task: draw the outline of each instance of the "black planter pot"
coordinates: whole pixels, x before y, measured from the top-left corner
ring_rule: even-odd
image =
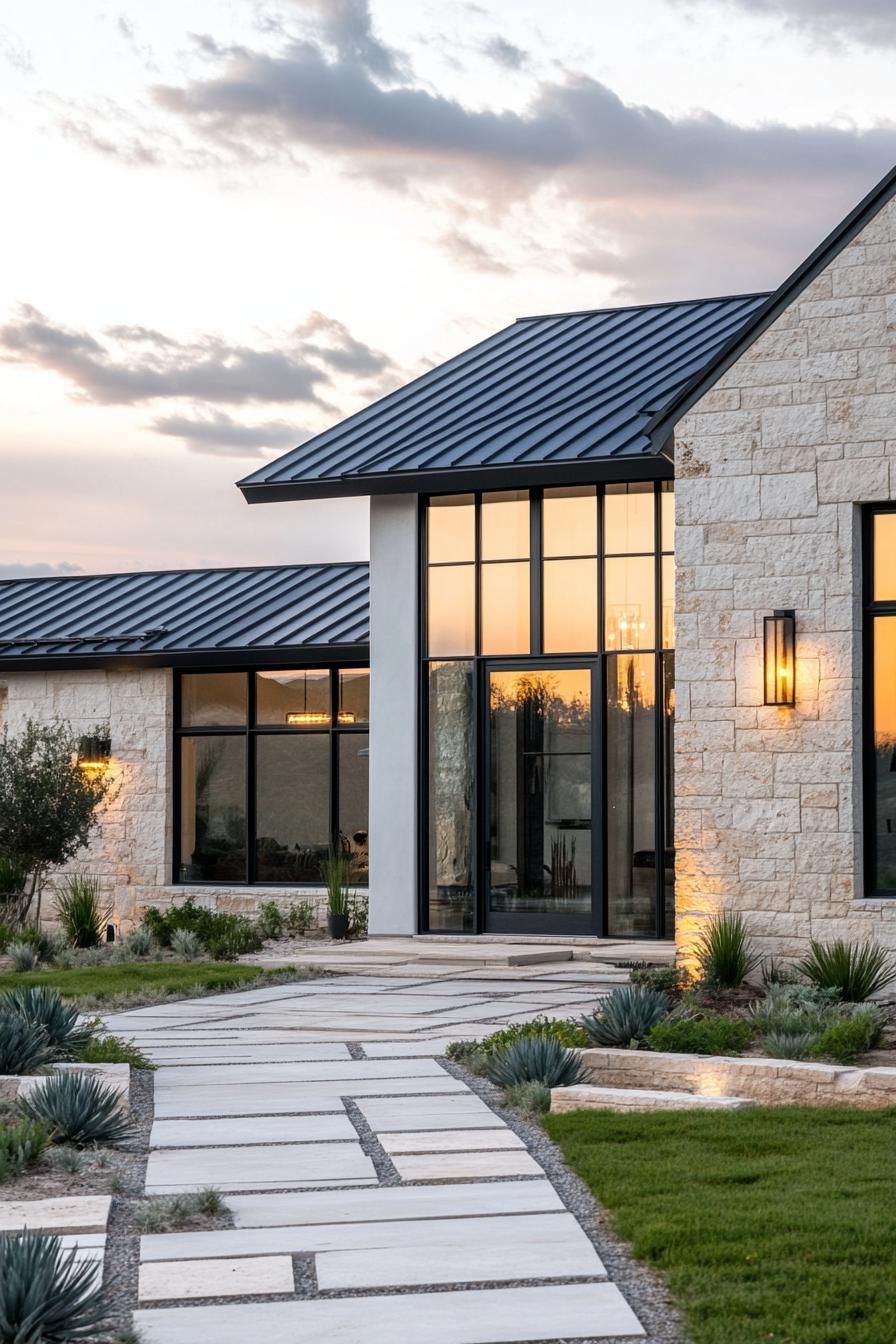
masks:
[[[327,918],[328,935],[333,939],[340,940],[347,938],[349,926],[349,917],[348,913],[336,914],[328,911]]]

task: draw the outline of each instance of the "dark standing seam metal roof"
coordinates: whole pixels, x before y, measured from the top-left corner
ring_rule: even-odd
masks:
[[[369,636],[368,564],[312,564],[286,567],[212,569],[0,580],[0,666],[19,665],[28,660],[86,661],[151,660],[158,664],[191,655],[240,656],[311,649],[366,652]]]
[[[533,479],[533,468],[579,468],[597,478],[611,467],[630,472],[659,456],[647,431],[656,414],[746,325],[769,296],[760,294],[523,318],[238,482],[248,501],[371,493],[387,490],[473,485],[517,474],[521,483]]]

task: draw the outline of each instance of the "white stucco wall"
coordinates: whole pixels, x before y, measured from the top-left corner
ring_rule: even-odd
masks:
[[[370,739],[370,933],[382,935],[411,934],[417,930],[417,738],[418,650],[417,639],[418,585],[418,498],[410,495],[374,496],[370,513],[371,728]]]
[[[677,585],[675,811],[677,931],[686,945],[707,911],[737,907],[767,951],[799,952],[810,938],[873,937],[896,948],[896,901],[863,898],[860,747],[861,629],[860,504],[896,500],[896,205],[889,203],[723,376],[676,428]],[[762,619],[775,608],[795,608],[797,624],[796,707],[786,710],[762,704]]]

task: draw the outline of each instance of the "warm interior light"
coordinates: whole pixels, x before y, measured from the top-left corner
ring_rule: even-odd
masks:
[[[766,705],[792,706],[795,702],[795,613],[791,610],[776,610],[773,615],[764,619],[764,701]]]
[[[330,715],[328,711],[304,710],[286,713],[286,725],[293,726],[326,725],[330,723]],[[341,724],[354,724],[356,719],[353,711],[340,710],[337,715],[337,722]]]
[[[111,742],[109,738],[93,735],[80,738],[77,755],[77,763],[79,768],[86,771],[97,770],[104,770],[109,764],[111,753]]]

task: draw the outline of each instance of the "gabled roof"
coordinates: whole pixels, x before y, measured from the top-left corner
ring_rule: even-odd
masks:
[[[734,333],[716,352],[713,358],[692,376],[653,420],[648,432],[656,445],[664,445],[677,422],[718,380],[755,341],[857,235],[896,194],[896,166],[894,166],[777,289],[756,310],[749,321]]]
[[[752,318],[768,297],[756,294],[523,318],[238,482],[248,502],[333,496],[542,483],[559,479],[618,479],[671,474],[671,463],[658,452],[647,432],[654,417]]]
[[[135,662],[171,665],[178,663],[271,661],[272,655],[345,653],[366,658],[368,638],[368,566],[364,564],[311,564],[283,567],[204,569],[80,576],[28,578],[0,581],[0,667],[98,665]]]

